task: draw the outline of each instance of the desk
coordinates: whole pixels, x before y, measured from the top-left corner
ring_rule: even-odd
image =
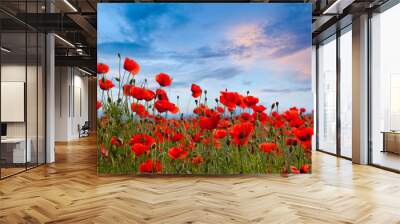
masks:
[[[391,152],[393,153],[400,154],[400,131],[386,131],[381,133],[383,133],[383,151],[381,152]]]
[[[1,139],[1,147],[2,152],[1,153],[2,159],[6,159],[6,163],[22,163],[31,162],[31,143],[32,145],[31,139],[28,138],[26,142],[28,143],[25,152],[25,138],[8,138],[4,139]]]

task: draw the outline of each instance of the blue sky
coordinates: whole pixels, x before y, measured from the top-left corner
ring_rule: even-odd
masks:
[[[248,91],[259,98],[261,102],[269,108],[273,102],[278,101],[283,109],[293,106],[304,107],[310,111],[313,106],[313,98],[311,90],[311,4],[257,4],[253,3],[215,4],[167,4],[153,3],[131,4],[115,3],[107,4],[98,4],[98,62],[107,63],[111,69],[111,76],[116,76],[118,72],[117,54],[135,59],[141,66],[141,71],[137,77],[137,81],[148,79],[152,88],[158,86],[153,77],[161,71],[173,76],[173,84],[167,91],[173,100],[179,94],[181,111],[186,113],[193,109],[194,104],[190,94],[190,86],[194,82],[208,91],[209,99],[217,98],[220,91],[226,89],[244,94]]]

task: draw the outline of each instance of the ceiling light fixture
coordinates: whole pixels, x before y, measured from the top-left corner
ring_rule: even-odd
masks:
[[[70,42],[60,36],[56,34],[53,35],[65,43],[73,48],[75,48],[75,45],[74,45]]]
[[[322,14],[325,15],[334,14],[339,15],[337,14],[342,14],[344,9],[346,8],[354,2],[356,0],[337,0],[325,10],[324,11]]]
[[[91,73],[85,70],[78,67],[78,71],[79,70],[84,73],[90,76],[93,75]]]
[[[68,5],[74,12],[78,12],[78,11],[68,0],[64,0],[64,3]]]
[[[6,48],[2,47],[1,46],[1,51],[3,51],[7,53],[10,53],[12,51]]]

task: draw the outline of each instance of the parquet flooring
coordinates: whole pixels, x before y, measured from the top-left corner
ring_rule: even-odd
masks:
[[[67,144],[56,144],[56,163],[40,167],[7,179],[0,181],[0,223],[370,223],[377,224],[400,223],[400,175],[372,167],[355,165],[348,161],[318,152],[313,152],[313,174],[292,176],[287,178],[276,175],[212,177],[143,177],[121,176],[97,176],[96,169],[95,137],[91,137]]]

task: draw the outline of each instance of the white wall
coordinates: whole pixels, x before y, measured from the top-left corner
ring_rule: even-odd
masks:
[[[69,141],[79,138],[78,125],[83,125],[85,121],[88,121],[88,78],[81,72],[75,68],[67,67],[56,67],[56,80],[55,87],[56,85],[55,98],[55,141]]]

